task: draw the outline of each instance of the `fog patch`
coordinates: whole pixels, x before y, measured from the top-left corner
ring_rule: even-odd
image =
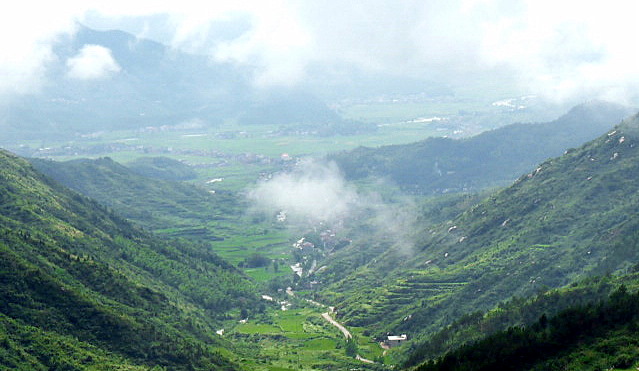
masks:
[[[362,205],[367,214],[373,216],[371,220],[372,226],[379,238],[385,239],[391,242],[395,250],[403,254],[411,254],[415,242],[415,237],[416,225],[418,218],[418,209],[416,203],[410,198],[406,197],[390,202],[382,200],[378,194],[369,194],[366,201]]]
[[[253,203],[256,211],[271,214],[281,212],[285,213],[287,220],[293,223],[332,223],[346,217],[353,212],[358,202],[358,195],[354,188],[347,184],[335,163],[322,163],[312,160],[304,160],[290,172],[277,174],[270,179],[262,182],[253,190],[249,194],[249,198]]]
[[[113,57],[110,49],[102,46],[89,44],[90,45],[84,45],[77,55],[68,59],[66,64],[68,69],[67,74],[70,78],[81,80],[95,80],[104,78],[120,71],[120,67]]]
[[[388,186],[380,183],[378,188],[374,185],[366,190],[359,190],[345,179],[335,163],[315,160],[304,160],[296,165],[290,172],[279,173],[260,183],[247,194],[252,204],[251,212],[260,214],[294,229],[296,233],[306,230],[330,229],[338,232],[362,227],[370,230],[376,239],[390,241],[395,249],[403,253],[410,253],[414,244],[413,233],[418,214],[416,205],[408,198],[388,200],[373,189],[381,189]]]

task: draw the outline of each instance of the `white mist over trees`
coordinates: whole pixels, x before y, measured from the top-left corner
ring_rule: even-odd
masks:
[[[398,249],[406,253],[412,249],[413,243],[411,236],[417,219],[416,205],[408,199],[396,200],[387,203],[379,193],[358,190],[354,185],[346,181],[335,163],[316,160],[303,160],[290,172],[275,174],[271,179],[261,182],[247,195],[253,205],[253,211],[271,217],[279,213],[286,215],[287,224],[297,228],[310,228],[321,224],[330,227],[351,223],[356,220],[373,226],[372,230],[380,237],[393,239]]]
[[[355,189],[345,181],[335,163],[322,163],[312,160],[307,160],[300,163],[292,172],[276,174],[272,179],[261,183],[248,195],[258,210],[273,214],[282,211],[286,212],[287,217],[296,223],[305,222],[315,223],[324,222],[334,222],[351,214],[357,206],[360,198]]]
[[[67,75],[71,78],[83,80],[91,80],[104,78],[116,73],[120,72],[121,68],[114,59],[111,50],[99,45],[85,45],[76,56],[68,59],[66,64],[68,68]]]

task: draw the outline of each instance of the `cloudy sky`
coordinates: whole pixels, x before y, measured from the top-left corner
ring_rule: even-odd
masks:
[[[449,75],[494,69],[511,70],[516,82],[532,92],[561,99],[578,94],[588,94],[617,100],[626,98],[635,92],[639,77],[639,29],[636,25],[639,9],[638,1],[485,0],[317,1],[306,0],[162,1],[73,1],[39,2],[26,0],[12,3],[0,12],[0,93],[19,94],[36,90],[43,81],[47,65],[53,61],[50,45],[60,36],[74,33],[77,22],[99,29],[121,28],[142,37],[155,39],[180,50],[208,54],[212,60],[229,62],[254,68],[256,85],[296,85],[316,76],[317,71],[338,71],[351,69],[409,77],[432,77],[433,70]],[[66,63],[70,77],[92,79],[116,73],[120,68],[107,49],[90,48]]]

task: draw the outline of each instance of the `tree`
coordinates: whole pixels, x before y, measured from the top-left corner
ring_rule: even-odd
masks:
[[[345,351],[346,355],[353,358],[357,356],[358,352],[358,347],[356,342],[351,338],[347,338],[346,341],[345,347]]]

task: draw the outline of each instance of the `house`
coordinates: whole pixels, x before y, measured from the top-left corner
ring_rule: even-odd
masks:
[[[407,336],[406,334],[402,334],[398,336],[394,335],[389,335],[387,336],[387,340],[385,342],[388,347],[394,347],[400,345],[407,340]]]

